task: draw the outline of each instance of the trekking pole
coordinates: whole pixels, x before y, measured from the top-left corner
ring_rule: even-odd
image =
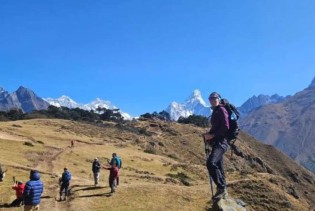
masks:
[[[231,149],[231,159],[233,155],[233,150],[234,148],[233,147],[236,140],[237,139],[233,139],[233,142],[232,140],[230,145]]]
[[[210,149],[209,149],[210,147],[207,141],[206,141],[204,136],[203,136],[205,147],[206,163],[206,167],[207,165],[207,161],[210,153]],[[210,184],[211,192],[213,198],[214,193],[213,192],[213,180],[210,174],[210,173],[209,171]]]

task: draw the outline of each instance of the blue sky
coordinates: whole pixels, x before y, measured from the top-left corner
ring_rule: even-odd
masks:
[[[34,0],[30,1],[18,0],[0,0],[0,67],[1,73],[0,86],[13,93],[20,85],[30,88],[39,96],[56,98],[66,94],[79,103],[87,103],[98,97],[105,100],[109,100],[115,105],[134,116],[147,112],[160,111],[166,108],[171,101],[183,102],[195,89],[199,89],[205,100],[210,92],[216,91],[239,106],[253,95],[268,94],[291,95],[307,87],[315,76],[315,2],[311,0],[296,1],[280,0],[244,0],[240,1],[204,0],[197,1],[187,0],[120,0],[83,1],[79,0]]]

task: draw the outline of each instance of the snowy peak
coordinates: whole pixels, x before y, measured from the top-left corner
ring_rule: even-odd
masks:
[[[201,92],[197,89],[193,91],[193,92],[186,101],[187,104],[192,104],[193,106],[197,104],[202,104],[200,105],[206,106],[206,104],[201,95]]]
[[[174,102],[170,103],[170,104],[166,110],[170,115],[172,120],[178,120],[179,117],[187,117],[194,114],[197,115],[209,116],[210,114],[210,107],[206,105],[206,104],[202,97],[201,92],[197,89],[193,91],[193,92],[187,99],[184,103],[180,103]]]
[[[61,107],[61,106],[70,108],[74,108],[81,107],[80,104],[77,103],[69,97],[65,95],[62,95],[62,96],[56,99],[50,98],[45,98],[44,100],[48,102],[49,104],[57,107]]]
[[[99,106],[100,108],[113,109],[117,109],[117,107],[113,105],[110,101],[101,100],[100,98],[96,98],[96,99],[91,102],[91,103],[83,105],[82,108],[88,110],[96,110]]]
[[[99,106],[100,108],[113,109],[118,109],[117,107],[113,105],[110,101],[103,100],[99,98],[97,98],[91,102],[87,104],[84,104],[78,103],[73,100],[70,97],[63,95],[62,96],[56,99],[50,98],[43,99],[46,101],[51,105],[58,107],[62,107],[60,106],[71,108],[80,108],[86,110],[96,110]],[[124,118],[128,120],[133,118],[127,113],[123,112],[121,110],[119,111]]]

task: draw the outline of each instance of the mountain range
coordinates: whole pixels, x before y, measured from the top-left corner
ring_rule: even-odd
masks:
[[[119,109],[115,106],[109,101],[97,98],[91,102],[86,104],[78,103],[69,97],[64,95],[60,97],[55,99],[51,98],[40,98],[30,89],[20,86],[16,91],[12,93],[8,93],[7,91],[0,87],[0,111],[8,111],[11,109],[20,109],[24,112],[29,112],[36,110],[47,109],[49,105],[53,105],[57,107],[63,106],[70,108],[79,108],[87,110],[96,110],[98,107],[110,109]],[[165,109],[170,115],[171,119],[176,121],[180,117],[187,117],[193,114],[198,115],[209,117],[211,114],[211,110],[209,105],[207,105],[200,92],[197,88],[183,103],[173,102]],[[267,95],[257,95],[259,96],[254,96],[247,100],[239,109],[243,116],[247,115],[250,111],[264,105],[272,103],[277,103],[282,101],[287,98],[276,95],[269,96]],[[127,113],[120,110],[120,112],[125,119],[132,119],[131,115]]]
[[[24,112],[30,112],[34,110],[38,110],[47,109],[49,105],[49,103],[45,101],[41,98],[36,95],[33,91],[22,86],[20,86],[16,91],[12,93],[8,93],[7,91],[2,88],[0,88],[0,111],[8,111],[12,109],[20,109]]]
[[[62,95],[62,96],[56,99],[50,98],[44,98],[44,100],[48,102],[51,105],[58,107],[62,106],[70,108],[78,108],[76,107],[86,110],[95,110],[99,107],[109,109],[118,109],[117,107],[113,105],[110,101],[106,101],[99,98],[97,98],[91,102],[87,104],[81,104],[76,102],[69,97],[64,95]],[[120,110],[121,115],[126,119],[129,120],[133,118],[127,113],[123,112]]]
[[[297,162],[314,172],[315,172],[315,144],[314,140],[315,134],[315,77],[310,85],[305,89],[297,93],[290,97],[288,97],[281,102],[274,104],[270,104],[262,106],[252,111],[240,121],[242,129],[264,143],[273,145],[288,155]]]
[[[200,91],[197,88],[183,103],[173,102],[168,106],[165,110],[169,113],[172,120],[178,120],[180,116],[187,117],[193,114],[208,117],[211,115],[211,111],[210,106],[206,104],[204,99],[203,99]],[[267,104],[273,104],[281,102],[288,98],[290,96],[284,97],[275,94],[271,96],[261,94],[257,96],[255,95],[250,98],[237,109],[241,112],[241,117],[245,116],[253,110]]]
[[[97,98],[90,103],[86,104],[80,104],[71,99],[71,98],[64,95],[59,98],[55,99],[49,98],[40,98],[30,89],[20,86],[17,90],[12,93],[7,92],[7,91],[0,87],[0,111],[8,111],[12,109],[20,109],[24,112],[30,112],[34,110],[44,110],[48,109],[49,105],[52,105],[58,107],[62,106],[70,108],[80,108],[86,110],[95,110],[99,107],[109,109],[119,109],[109,101],[102,100]],[[121,115],[126,119],[132,119],[132,117],[127,113],[120,111]]]
[[[315,100],[315,77],[310,85],[306,89],[291,96],[284,97],[277,95],[262,95],[254,96],[249,99],[238,108],[241,113],[240,128],[264,143],[270,144],[276,147],[288,155],[296,161],[315,173],[315,143],[313,140],[315,133]],[[47,109],[50,104],[58,107],[63,106],[73,108],[77,107],[88,110],[94,110],[99,107],[103,107],[109,109],[118,109],[111,102],[97,98],[89,104],[80,104],[76,102],[69,97],[63,96],[57,99],[47,98],[40,98],[30,89],[21,86],[14,93],[9,93],[0,87],[0,111],[8,111],[11,109],[20,109],[24,112],[30,112],[33,110],[38,110]],[[170,114],[172,120],[177,120],[180,116],[187,117],[193,114],[202,115],[208,117],[211,113],[210,107],[205,103],[199,90],[194,90],[192,94],[182,103],[172,102],[166,109]],[[122,115],[125,119],[131,119],[130,115],[124,112],[120,111]]]

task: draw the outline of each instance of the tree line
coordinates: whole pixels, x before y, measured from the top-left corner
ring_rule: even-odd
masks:
[[[50,105],[47,110],[35,110],[31,112],[25,113],[20,109],[12,109],[6,112],[4,111],[0,111],[0,121],[10,121],[30,119],[47,118],[51,118],[71,120],[78,121],[92,122],[105,121],[110,121],[117,122],[121,123],[125,121],[122,116],[118,109],[108,109],[99,107],[95,110],[86,110],[79,108],[58,107]],[[192,115],[188,117],[181,117],[176,121],[182,124],[192,124],[201,127],[208,127],[208,118],[200,115]],[[164,121],[172,121],[169,113],[164,110],[160,112],[147,113],[140,115],[140,120],[151,119],[156,119]]]

